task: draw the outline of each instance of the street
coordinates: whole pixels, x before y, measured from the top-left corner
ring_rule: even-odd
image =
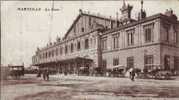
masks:
[[[43,78],[37,78],[36,75],[25,75],[24,77],[19,80],[9,80],[3,81],[1,87],[1,100],[178,100],[179,98],[179,80],[178,78],[173,80],[165,80],[143,79],[137,79],[134,81],[129,80],[131,79],[125,78],[116,78],[102,77],[82,76],[68,75],[70,76],[58,75],[51,75],[50,77],[50,81],[45,81],[41,79]]]

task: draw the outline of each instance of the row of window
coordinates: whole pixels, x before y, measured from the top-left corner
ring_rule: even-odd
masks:
[[[152,55],[145,55],[144,58],[144,68],[149,70],[153,69],[154,65],[154,56]],[[171,57],[172,56],[166,55],[164,57],[164,67],[163,65],[164,70],[170,70],[171,69],[170,65]],[[132,68],[134,68],[134,58],[132,55],[131,57],[127,57],[127,69]],[[178,68],[179,64],[179,57],[178,56],[174,56],[174,69],[177,69],[175,70],[179,69],[179,66]],[[113,61],[113,66],[119,65],[119,58],[114,58]],[[106,60],[102,60],[102,65],[105,69],[107,66],[107,61]]]
[[[144,67],[148,69],[151,69],[153,65],[153,58],[154,60],[153,55],[145,55],[144,60]],[[127,58],[127,69],[135,67],[134,66],[134,57],[132,56],[128,57]],[[113,66],[115,66],[119,65],[119,58],[114,58],[113,61]],[[105,69],[107,66],[106,67],[107,63],[105,59],[104,61],[103,59],[102,64]]]
[[[170,28],[171,30],[172,26],[168,24],[165,23],[164,27],[165,31],[165,41],[168,42],[169,42],[170,38],[171,34],[170,36],[171,33]],[[174,34],[173,35],[174,43],[177,43],[178,41],[178,36],[176,28],[175,29],[173,25],[173,32]]]
[[[59,54],[62,55],[63,53],[63,49],[66,49],[64,50],[64,54],[71,53],[75,52],[74,51],[74,47],[75,49],[74,43],[69,44],[71,45],[65,45],[65,47],[64,48],[62,47],[54,49],[48,52],[42,53],[44,54],[39,55],[39,58],[42,59],[50,57],[58,56]],[[89,49],[89,39],[85,39],[84,43],[85,43],[84,47],[85,49]],[[77,49],[76,47],[77,51],[79,51],[81,50],[81,43],[79,40],[77,43],[77,47],[76,45]]]
[[[154,24],[152,24],[154,23],[150,24],[144,26],[144,31],[145,41],[146,43],[151,42],[152,42],[154,37],[153,38],[154,32],[153,33],[154,28]],[[126,31],[127,39],[127,45],[130,46],[134,45],[134,39],[135,29],[131,29]],[[113,49],[119,48],[119,40],[120,34],[119,33],[112,36],[113,42]],[[105,37],[102,39],[101,46],[102,50],[106,50],[107,48],[107,37]]]

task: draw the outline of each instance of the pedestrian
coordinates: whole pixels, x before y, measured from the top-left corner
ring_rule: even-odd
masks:
[[[46,80],[49,81],[49,69],[47,69],[46,72]]]
[[[134,81],[135,76],[135,72],[133,68],[130,74],[132,82],[133,81]]]
[[[46,70],[44,68],[42,75],[43,73],[43,79],[46,80]]]
[[[41,77],[41,72],[42,71],[38,70],[37,77]]]

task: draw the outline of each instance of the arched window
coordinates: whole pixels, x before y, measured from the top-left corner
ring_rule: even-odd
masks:
[[[89,47],[89,40],[87,39],[85,39],[85,49],[88,49]]]
[[[66,44],[65,49],[65,54],[67,54],[68,50],[68,46]]]
[[[71,52],[73,52],[74,48],[73,43],[71,43]]]
[[[79,40],[77,44],[77,50],[80,50],[81,49],[81,45]]]

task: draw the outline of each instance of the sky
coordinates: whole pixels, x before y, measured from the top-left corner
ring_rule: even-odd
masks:
[[[27,68],[32,64],[32,57],[37,49],[37,47],[41,48],[47,45],[50,38],[51,42],[56,41],[56,37],[63,37],[64,35],[79,13],[79,9],[83,9],[81,10],[95,14],[98,13],[107,17],[111,16],[115,18],[116,16],[116,12],[118,12],[120,18],[120,9],[123,3],[123,0],[117,1],[54,1],[54,9],[58,9],[57,11],[53,11],[53,18],[51,11],[46,11],[45,9],[52,8],[52,1],[1,1],[1,64],[6,65],[10,64],[17,65],[24,63]],[[144,8],[146,11],[148,16],[159,13],[164,13],[168,9],[172,8],[174,12],[179,18],[179,0],[144,0]],[[136,18],[139,11],[141,7],[140,0],[126,0],[126,3],[133,5],[132,16],[134,18]],[[19,8],[31,8],[42,9],[39,11],[22,11],[17,9]]]

